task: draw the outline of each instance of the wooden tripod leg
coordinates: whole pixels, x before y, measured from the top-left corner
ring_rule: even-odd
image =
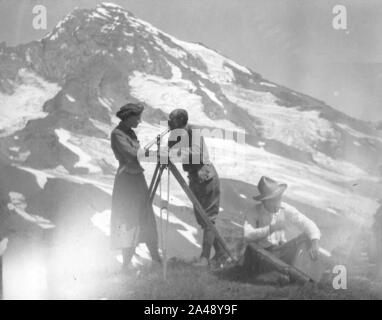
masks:
[[[150,183],[149,189],[150,195],[152,190],[152,189],[156,180],[158,172],[160,165],[158,162],[154,171],[152,179]]]
[[[158,174],[160,167],[160,163],[158,162],[154,171],[153,176],[150,183],[149,190],[149,196],[150,196],[149,198],[151,199],[152,192],[155,184],[158,178]]]
[[[290,276],[290,277],[298,282],[302,283],[311,282],[315,281],[303,272],[279,259],[271,253],[254,243],[248,245],[251,250],[259,255],[264,261],[272,266],[276,270],[282,273]]]
[[[199,213],[203,221],[214,233],[216,238],[222,247],[233,261],[235,260],[223,239],[218,232],[214,224],[212,224],[202,206],[194,194],[189,187],[176,167],[170,160],[168,164],[170,170],[186,194],[193,204],[195,208]]]
[[[159,185],[163,172],[167,165],[162,165],[158,163],[157,166],[156,170],[157,174],[158,175],[154,176],[150,186],[151,190],[149,190],[150,198],[150,202],[148,203],[152,204],[153,201],[156,193],[156,191]],[[154,180],[155,178],[155,182]],[[152,184],[152,188],[151,186]]]

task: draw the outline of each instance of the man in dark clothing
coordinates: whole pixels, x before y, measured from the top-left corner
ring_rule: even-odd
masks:
[[[219,212],[220,194],[220,183],[218,175],[214,166],[209,160],[207,148],[205,144],[204,139],[200,134],[194,134],[198,131],[188,124],[188,115],[186,110],[182,109],[175,109],[170,113],[168,125],[171,130],[168,144],[169,148],[178,149],[182,154],[183,170],[188,173],[189,183],[190,188],[202,206],[213,225]],[[208,267],[212,245],[215,251],[214,262],[220,262],[226,257],[223,249],[216,238],[212,229],[208,227],[201,217],[199,213],[194,206],[194,211],[197,222],[203,228],[203,239],[201,255],[199,261],[195,264]]]

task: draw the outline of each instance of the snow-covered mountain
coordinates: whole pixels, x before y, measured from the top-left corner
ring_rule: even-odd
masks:
[[[316,221],[323,230],[323,242],[328,249],[344,246],[360,227],[369,225],[381,193],[378,167],[382,160],[382,134],[374,124],[352,118],[311,97],[276,84],[219,53],[200,44],[184,42],[161,31],[117,5],[104,3],[91,10],[76,9],[68,15],[43,39],[14,47],[0,46],[0,185],[6,201],[15,210],[0,227],[16,244],[30,238],[53,242],[71,252],[70,260],[99,264],[99,256],[108,255],[107,225],[110,212],[110,197],[117,163],[110,148],[109,135],[117,120],[114,114],[126,101],[141,100],[148,105],[137,133],[143,145],[164,129],[160,123],[173,108],[182,107],[189,111],[191,123],[204,128],[224,130],[225,137],[232,135],[230,139],[210,137],[207,142],[222,181],[223,196],[218,226],[233,249],[235,240],[240,237],[243,209],[251,204],[255,186],[262,175],[268,175],[289,184],[286,199]],[[188,257],[198,254],[200,238],[189,201],[173,180],[171,194],[169,245],[169,254]],[[145,163],[146,179],[150,180],[155,164]],[[160,226],[159,200],[155,200],[155,208]],[[234,138],[245,132],[245,144]],[[67,255],[61,259],[55,256],[55,261],[68,261]],[[97,250],[91,251],[90,241]],[[142,249],[141,257],[147,253]]]

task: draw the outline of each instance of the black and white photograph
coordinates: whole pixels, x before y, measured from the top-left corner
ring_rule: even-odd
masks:
[[[159,315],[180,318],[185,315],[235,316],[240,313],[240,300],[382,300],[382,1],[375,0],[112,0],[105,2],[95,0],[0,0],[0,300],[146,300],[137,310],[144,318]],[[175,300],[186,302],[185,307],[176,304]]]

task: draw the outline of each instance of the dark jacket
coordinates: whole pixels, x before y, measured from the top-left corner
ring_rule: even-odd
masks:
[[[176,135],[181,131],[174,131],[173,136],[170,133],[169,143],[169,147],[180,148],[184,148],[188,150],[188,159],[184,159],[189,163],[183,163],[183,170],[188,173],[189,183],[190,188],[210,218],[216,217],[219,211],[220,191],[220,183],[218,175],[212,163],[210,162],[207,148],[203,136],[200,135],[198,130],[193,131],[194,127],[187,125],[182,134],[187,134],[189,140],[180,138],[176,139]],[[200,225],[204,225],[195,209],[196,218]]]
[[[213,167],[209,159],[208,150],[204,140],[203,136],[198,133],[201,132],[197,130],[192,126],[188,124],[184,130],[188,137],[188,145],[187,143],[187,139],[181,140],[181,137],[176,135],[177,134],[170,133],[169,146],[171,148],[185,148],[188,152],[188,157],[183,160],[183,170],[188,172],[190,179],[194,179],[197,175],[201,175],[201,179],[205,181],[210,179],[214,175],[216,175],[216,171],[211,167]],[[172,131],[175,133],[176,131]]]

